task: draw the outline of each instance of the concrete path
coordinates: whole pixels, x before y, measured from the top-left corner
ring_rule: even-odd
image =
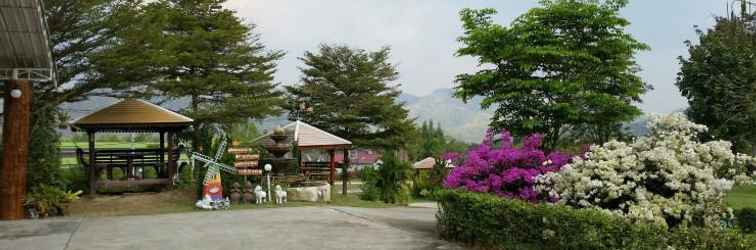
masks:
[[[161,215],[88,218],[70,218],[0,222],[0,249],[165,249],[169,250],[192,249],[460,249],[459,246],[438,239],[436,232],[435,209],[423,208],[382,208],[378,209],[343,207],[292,207],[286,208],[199,212]]]

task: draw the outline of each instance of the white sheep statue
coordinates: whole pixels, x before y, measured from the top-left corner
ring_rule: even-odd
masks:
[[[275,187],[276,203],[278,204],[282,204],[287,202],[287,193],[285,190],[284,191],[280,185],[276,185]]]
[[[257,185],[254,190],[256,201],[257,204],[261,204],[264,202],[265,202],[267,194],[263,190],[261,186],[259,185]]]

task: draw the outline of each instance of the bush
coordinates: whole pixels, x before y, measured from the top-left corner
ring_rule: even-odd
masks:
[[[735,217],[737,226],[744,232],[749,233],[756,233],[756,209],[752,208],[743,208],[735,212]]]
[[[525,137],[521,148],[513,147],[513,137],[506,131],[501,132],[497,148],[494,142],[493,133],[489,130],[481,145],[469,151],[462,165],[455,167],[447,177],[444,186],[452,188],[461,188],[475,192],[492,193],[502,197],[517,198],[530,201],[537,201],[544,197],[537,194],[534,190],[534,184],[536,176],[558,170],[570,160],[568,156],[558,152],[553,152],[548,155],[540,149],[542,136],[535,134]]]
[[[633,223],[619,216],[592,209],[577,209],[566,206],[540,203],[535,204],[513,199],[500,198],[489,194],[472,193],[459,190],[445,190],[438,194],[440,210],[437,215],[439,232],[443,238],[479,245],[485,248],[508,249],[665,249],[669,246],[675,249],[749,249],[751,242],[736,232],[697,228],[682,228],[671,231],[660,225],[654,224]]]
[[[721,214],[728,214],[722,203],[724,196],[734,183],[733,179],[739,182],[748,182],[752,179],[747,176],[747,166],[752,160],[750,156],[732,154],[730,143],[725,141],[697,142],[698,134],[706,130],[705,126],[690,122],[683,116],[678,114],[652,118],[649,125],[649,135],[629,144],[624,142],[612,141],[599,147],[595,146],[582,158],[576,158],[560,172],[548,173],[538,178],[537,190],[545,194],[559,199],[562,203],[579,208],[596,208],[606,212],[619,214],[636,221],[652,222],[671,227],[689,224],[697,226],[705,226],[720,227]]]
[[[30,210],[30,217],[35,218],[39,217],[58,216],[64,215],[67,204],[78,199],[82,191],[73,192],[69,191],[64,191],[57,187],[43,184],[39,184],[30,191],[26,196],[24,205],[27,210]]]
[[[406,183],[409,179],[411,172],[411,167],[409,163],[401,161],[395,156],[393,152],[387,151],[382,156],[383,164],[377,167],[377,169],[371,168],[364,168],[360,176],[363,181],[361,199],[366,200],[380,200],[386,203],[394,203],[407,204],[410,199],[410,190]]]

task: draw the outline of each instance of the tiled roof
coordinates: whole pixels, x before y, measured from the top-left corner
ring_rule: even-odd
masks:
[[[352,145],[351,141],[339,137],[301,121],[295,121],[283,127],[287,135],[287,143],[294,139],[295,139],[299,147],[339,147]],[[274,132],[270,132],[254,140],[264,145],[272,144],[273,142],[270,136]]]
[[[426,158],[413,164],[413,168],[416,169],[432,169],[435,164],[435,158],[431,157],[427,157],[429,158]]]
[[[73,127],[117,127],[143,126],[162,125],[188,125],[192,123],[192,119],[154,104],[138,99],[127,99],[99,110],[80,118],[73,123]]]

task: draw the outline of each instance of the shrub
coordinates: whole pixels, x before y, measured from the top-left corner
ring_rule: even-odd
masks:
[[[535,134],[525,137],[521,148],[514,148],[512,136],[506,131],[500,132],[499,147],[494,146],[493,132],[489,130],[483,141],[478,147],[468,151],[463,163],[452,170],[445,181],[445,186],[451,188],[462,188],[474,192],[492,193],[504,197],[517,198],[530,201],[536,201],[543,197],[538,195],[534,190],[535,177],[541,174],[556,171],[568,162],[569,157],[559,152],[553,152],[548,155],[540,149],[542,136]]]
[[[747,163],[753,161],[749,156],[732,154],[730,142],[718,141],[703,143],[696,141],[698,134],[707,128],[689,121],[684,116],[678,114],[668,116],[651,118],[649,135],[629,144],[616,141],[609,142],[600,147],[595,146],[582,158],[576,158],[560,172],[548,173],[538,178],[537,190],[545,194],[558,198],[562,203],[579,208],[596,208],[608,213],[615,213],[637,221],[653,222],[672,227],[684,224],[716,226],[720,225],[721,214],[728,214],[722,203],[725,194],[733,184],[732,178],[742,180],[751,179],[745,175]]]
[[[484,248],[509,249],[749,249],[751,242],[736,232],[697,228],[682,228],[671,231],[660,225],[654,224],[633,223],[620,216],[593,209],[577,209],[557,204],[531,203],[513,199],[501,198],[492,195],[453,190],[440,191],[438,196],[440,209],[437,215],[439,232],[443,238],[482,246]]]
[[[383,164],[377,167],[377,169],[369,168],[365,168],[361,173],[361,178],[363,182],[362,189],[361,199],[368,200],[380,200],[386,203],[398,203],[405,204],[409,202],[410,190],[406,183],[409,179],[411,172],[411,167],[409,163],[401,161],[395,156],[393,152],[385,151],[382,158]]]
[[[756,233],[756,209],[752,208],[743,208],[735,212],[736,223],[739,228],[744,232],[749,233]]]
[[[64,191],[57,187],[43,184],[39,184],[32,189],[31,192],[27,193],[24,204],[26,209],[30,211],[30,216],[33,218],[39,217],[58,216],[64,215],[66,208],[66,204],[67,204],[78,199],[82,191],[73,192],[69,191]]]

